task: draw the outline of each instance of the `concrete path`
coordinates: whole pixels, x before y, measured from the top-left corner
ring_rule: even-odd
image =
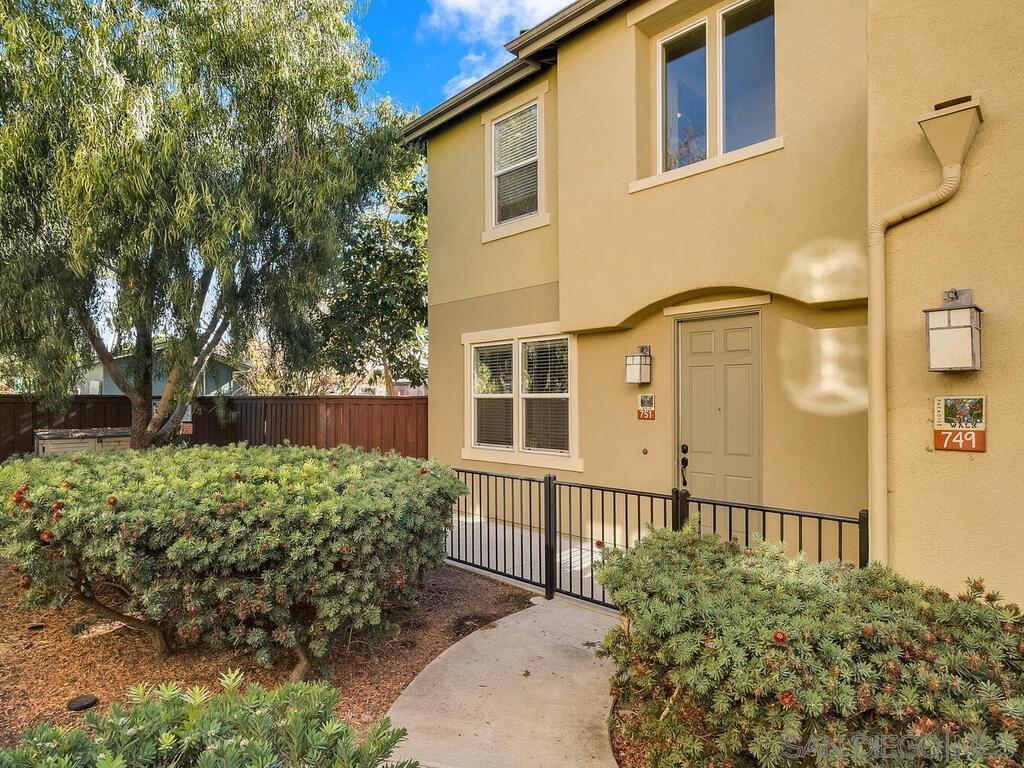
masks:
[[[421,672],[389,711],[392,721],[410,732],[394,759],[416,759],[426,768],[617,768],[610,747],[606,723],[610,705],[609,686],[612,669],[610,662],[596,658],[595,646],[618,619],[609,612],[592,609],[564,598],[550,601],[535,597],[533,606],[473,633],[444,652]]]

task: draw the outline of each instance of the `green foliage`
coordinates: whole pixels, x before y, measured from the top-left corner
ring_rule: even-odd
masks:
[[[417,386],[425,380],[427,305],[427,200],[424,170],[419,157],[410,151],[391,176],[376,191],[348,234],[334,273],[322,330],[325,340],[324,363],[342,373],[363,376],[369,370],[390,387],[395,378],[408,378]]]
[[[376,66],[352,21],[352,0],[105,0],[0,0],[0,282],[11,289],[0,292],[0,353],[19,364],[15,372],[47,405],[60,405],[97,356],[150,428],[138,445],[149,444],[173,411],[179,421],[207,358],[224,338],[242,345],[258,325],[295,361],[318,351],[314,317],[347,230],[379,183],[407,153],[399,137],[403,117],[387,103],[367,107],[366,93]],[[150,421],[150,390],[156,339],[163,339],[170,382],[165,400]],[[123,376],[105,356],[113,338],[133,351]]]
[[[441,565],[452,504],[464,488],[449,468],[392,454],[382,455],[345,447],[331,450],[233,445],[225,447],[181,447],[19,459],[0,464],[0,553],[21,576],[27,606],[60,606],[71,598],[112,609],[129,619],[139,617],[179,645],[246,646],[265,664],[274,646],[294,649],[298,657],[322,658],[341,634],[386,626],[389,610],[416,597],[422,572]]]
[[[613,686],[623,708],[635,713],[626,726],[630,734],[646,745],[654,767],[821,765],[839,766],[1018,766],[1024,758],[1024,630],[1020,612],[974,580],[959,598],[906,580],[879,564],[859,571],[848,564],[789,561],[780,547],[760,544],[748,549],[688,530],[681,533],[654,532],[632,550],[610,552],[598,576],[623,614],[623,623],[606,638],[603,650],[617,665]],[[879,758],[880,736],[910,737],[908,749]]]
[[[132,690],[129,706],[114,706],[106,716],[87,712],[83,729],[68,729],[44,725],[28,731],[16,748],[0,751],[0,768],[131,768],[139,765],[154,768],[236,768],[242,766],[321,766],[327,768],[417,768],[418,762],[386,763],[398,743],[407,735],[403,729],[394,729],[387,718],[372,728],[363,742],[349,725],[332,717],[339,693],[325,685],[287,684],[270,692],[256,685],[242,691],[242,677],[236,672],[221,676],[222,692],[214,694],[202,686],[184,690],[172,683],[153,688],[143,686]]]

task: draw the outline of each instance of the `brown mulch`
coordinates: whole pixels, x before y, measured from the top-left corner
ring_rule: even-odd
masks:
[[[0,746],[14,744],[25,729],[40,722],[67,725],[81,724],[83,715],[67,711],[66,702],[82,693],[93,693],[100,699],[100,710],[124,699],[129,688],[137,684],[176,681],[186,686],[203,685],[216,689],[217,679],[226,669],[241,668],[248,681],[273,686],[286,680],[294,659],[284,653],[271,669],[260,668],[245,651],[193,649],[158,658],[147,637],[96,616],[88,609],[73,603],[60,611],[25,612],[20,608],[18,580],[4,571],[0,578]],[[470,632],[529,606],[532,592],[449,566],[428,575],[419,604],[397,617],[402,631],[394,640],[361,640],[331,655],[323,677],[342,692],[336,714],[362,732],[383,716],[413,678],[439,654]]]
[[[650,763],[645,750],[643,746],[627,737],[617,725],[628,722],[631,718],[636,717],[632,713],[619,709],[617,705],[613,714],[613,726],[611,730],[611,739],[613,751],[620,768],[648,768]]]

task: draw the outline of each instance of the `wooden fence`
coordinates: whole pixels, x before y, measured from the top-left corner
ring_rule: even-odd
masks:
[[[369,450],[396,451],[408,456],[423,458],[428,457],[427,434],[427,397],[316,397],[310,398],[283,397],[279,398],[237,398],[221,401],[202,399],[193,407],[192,443],[221,445],[244,440],[252,445],[280,444],[288,440],[291,444],[326,448],[344,444],[363,447]],[[51,428],[128,427],[131,422],[129,401],[123,396],[76,396],[66,414],[58,415],[41,410],[33,400],[14,395],[0,397],[0,461],[16,453],[32,452],[34,430]]]
[[[287,440],[293,444],[327,448],[344,444],[363,447],[370,450],[395,451],[408,456],[424,458],[428,456],[427,435],[427,397],[282,397],[278,398],[234,398],[227,403],[229,414],[226,422],[215,401],[203,399],[193,409],[193,442],[216,444],[245,441],[252,445],[279,444]]]
[[[119,396],[77,396],[73,398],[66,413],[56,414],[41,410],[35,401],[18,395],[0,395],[0,462],[13,454],[28,453],[34,451],[34,431],[45,429],[113,427],[131,427],[131,410],[128,398]]]

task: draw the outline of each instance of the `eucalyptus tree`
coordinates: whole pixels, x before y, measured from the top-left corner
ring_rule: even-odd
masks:
[[[391,173],[371,195],[368,203],[346,234],[325,300],[326,310],[321,327],[325,343],[323,352],[325,364],[345,374],[366,375],[384,382],[389,395],[393,395],[395,378],[409,378],[414,385],[422,383],[426,376],[427,332],[427,200],[425,176],[419,155],[408,149],[396,153]]]
[[[298,366],[317,348],[317,308],[347,231],[381,178],[389,178],[401,155],[398,115],[386,103],[369,107],[366,95],[376,64],[357,32],[348,0],[0,0],[0,359],[16,360],[16,372],[46,404],[58,408],[96,359],[132,403],[133,443],[137,448],[164,441],[176,431],[211,354],[227,337],[239,345],[259,327]],[[168,387],[154,408],[151,385],[159,372],[167,376]],[[129,353],[127,365],[116,363],[113,338]]]

